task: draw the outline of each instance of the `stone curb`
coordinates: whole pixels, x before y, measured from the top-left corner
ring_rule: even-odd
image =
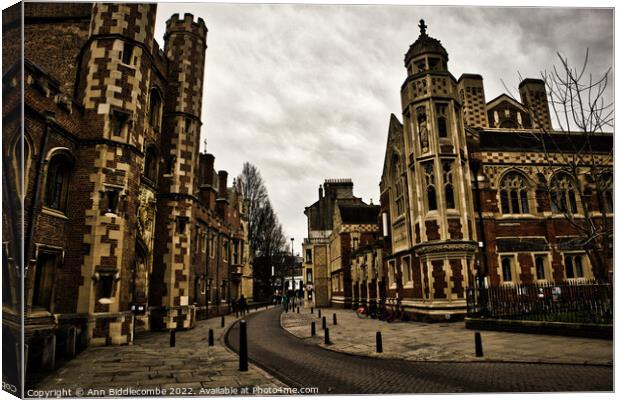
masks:
[[[342,354],[359,357],[364,357],[380,359],[404,361],[420,363],[420,362],[435,363],[503,363],[507,364],[511,363],[526,364],[555,365],[581,365],[607,367],[613,367],[613,361],[609,363],[590,362],[586,361],[582,363],[578,362],[572,362],[532,360],[515,360],[497,359],[484,357],[481,359],[449,359],[445,360],[423,359],[411,359],[391,356],[381,355],[374,353],[362,354],[349,352],[344,350],[331,347],[322,343],[316,343],[315,345],[329,351]],[[280,313],[280,327],[290,334],[301,340],[305,341],[312,338],[299,336],[289,329],[285,328],[282,324],[284,313]]]

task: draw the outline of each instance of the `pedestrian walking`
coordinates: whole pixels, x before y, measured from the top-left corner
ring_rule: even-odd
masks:
[[[285,310],[288,305],[288,296],[285,294],[283,294],[281,302],[283,310],[284,308]]]
[[[247,311],[247,301],[242,293],[241,295],[237,302],[239,310],[243,316],[244,315],[245,315]]]

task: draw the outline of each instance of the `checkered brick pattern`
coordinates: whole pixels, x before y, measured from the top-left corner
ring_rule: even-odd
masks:
[[[465,123],[470,126],[475,127],[489,127],[486,109],[486,104],[482,80],[467,79],[459,83],[460,89],[459,93],[464,106]]]

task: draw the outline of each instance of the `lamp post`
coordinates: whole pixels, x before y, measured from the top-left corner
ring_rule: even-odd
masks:
[[[294,249],[294,239],[292,236],[291,241],[291,250],[292,260],[291,279],[291,283],[293,295],[294,295],[295,290],[294,271],[295,266]]]

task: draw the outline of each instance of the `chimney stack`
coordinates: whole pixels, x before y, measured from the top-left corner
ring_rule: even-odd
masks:
[[[526,78],[519,85],[519,90],[522,104],[529,110],[533,128],[537,129],[552,130],[548,101],[546,91],[545,82],[539,79]]]

